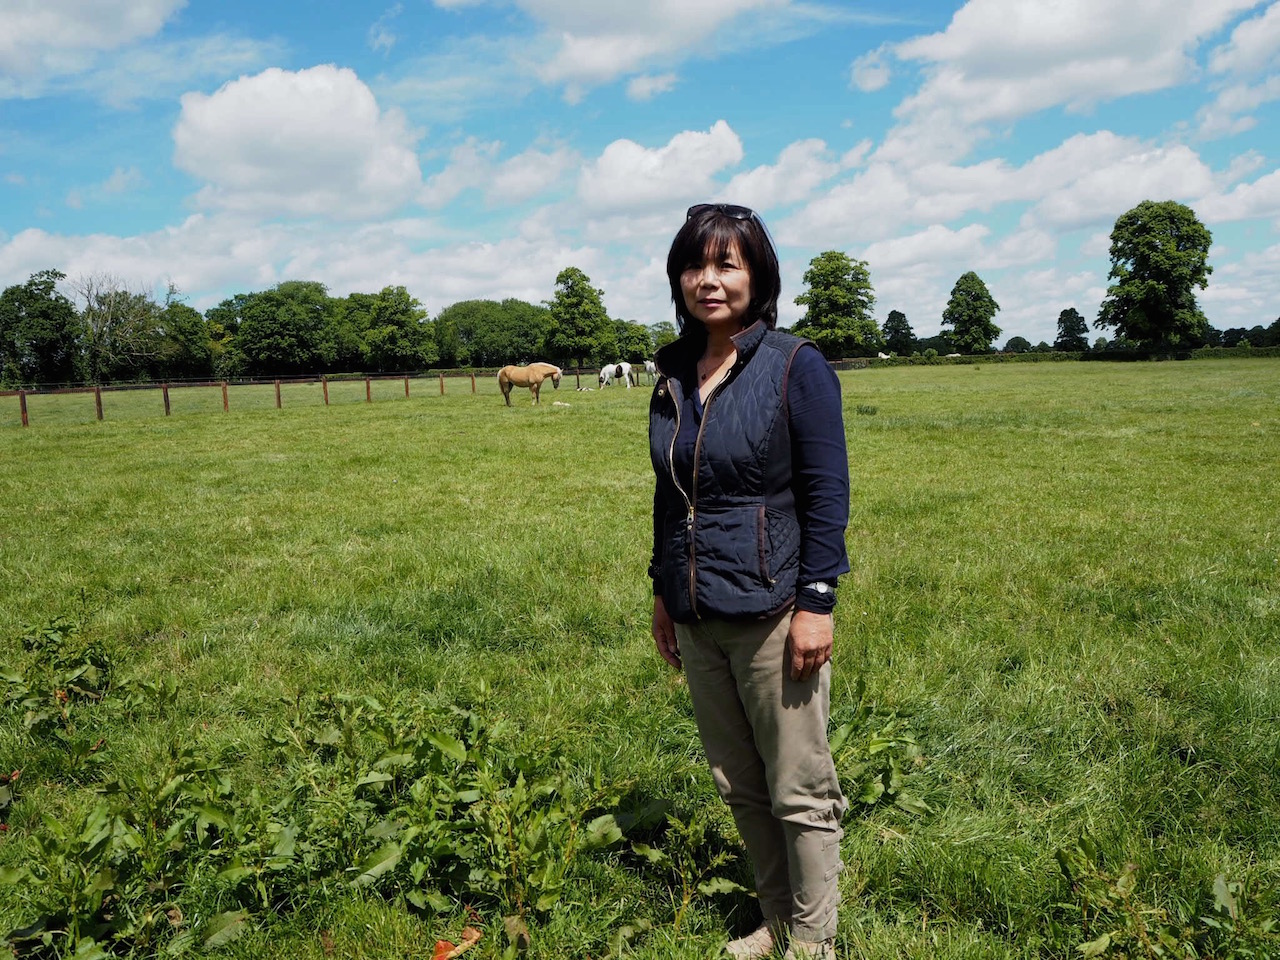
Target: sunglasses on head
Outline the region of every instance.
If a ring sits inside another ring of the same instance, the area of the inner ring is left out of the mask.
[[[750,208],[738,205],[722,203],[702,203],[689,207],[686,214],[686,220],[711,211],[717,212],[732,219],[743,220],[759,219],[758,215]]]

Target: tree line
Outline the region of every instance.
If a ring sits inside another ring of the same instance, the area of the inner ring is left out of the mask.
[[[603,294],[578,267],[567,267],[558,274],[552,298],[538,305],[519,300],[467,300],[445,307],[434,319],[402,285],[336,298],[315,281],[285,281],[265,291],[237,294],[202,313],[187,305],[172,284],[160,300],[101,274],[70,282],[74,301],[59,290],[67,276],[56,270],[44,270],[0,293],[0,385],[9,387],[72,382],[96,383],[352,372],[396,372],[429,368],[488,367],[547,358],[564,366],[596,365],[621,360],[640,362],[677,336],[672,322],[645,325],[608,316]],[[1189,207],[1172,201],[1145,201],[1118,218],[1111,234],[1111,283],[1094,325],[1115,335],[1089,342],[1089,324],[1073,306],[1060,311],[1054,344],[1012,337],[1003,345],[1006,352],[1188,349],[1201,346],[1280,346],[1280,318],[1268,327],[1214,329],[1199,308],[1194,292],[1207,286],[1210,234]],[[839,251],[824,251],[811,260],[795,303],[807,309],[792,330],[813,340],[827,357],[991,352],[1002,330],[993,322],[1000,307],[977,272],[967,271],[957,279],[941,318],[941,334],[917,339],[905,314],[893,308],[881,327],[872,315],[876,300],[867,263]]]
[[[1280,317],[1267,327],[1215,329],[1198,307],[1195,290],[1205,288],[1212,269],[1207,260],[1212,235],[1188,206],[1172,201],[1144,201],[1118,218],[1110,236],[1110,284],[1094,324],[1098,330],[1113,330],[1114,338],[1099,337],[1090,344],[1088,323],[1075,307],[1064,308],[1058,316],[1056,341],[1032,345],[1025,337],[1014,336],[1004,344],[1004,352],[1062,351],[1071,352],[1140,350],[1161,353],[1207,346],[1280,346]],[[992,352],[1002,329],[993,322],[1000,307],[977,272],[967,271],[956,281],[941,318],[942,334],[918,340],[903,312],[891,309],[880,328],[871,315],[875,299],[867,263],[837,251],[827,251],[814,258],[803,278],[808,289],[795,300],[808,311],[793,329],[818,343],[829,357],[869,356],[885,351],[901,356],[954,353],[975,354]]]
[[[397,372],[429,368],[486,367],[550,358],[579,366],[624,360],[640,362],[677,335],[673,323],[650,326],[607,316],[602,294],[581,270],[570,266],[558,275],[553,298],[539,305],[516,299],[462,301],[446,307],[433,319],[404,286],[388,286],[378,292],[332,297],[321,282],[288,280],[264,291],[236,294],[202,313],[187,305],[172,285],[161,300],[103,274],[80,278],[68,284],[75,301],[59,289],[68,278],[58,270],[43,270],[0,293],[0,385],[10,387],[79,382],[99,383],[352,372]]]

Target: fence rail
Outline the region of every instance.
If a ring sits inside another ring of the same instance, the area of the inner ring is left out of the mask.
[[[233,408],[234,393],[254,388],[272,387],[274,407],[282,410],[287,398],[284,387],[319,386],[323,405],[330,406],[330,387],[348,390],[353,385],[364,384],[363,401],[372,404],[375,398],[375,385],[402,381],[404,398],[411,397],[411,382],[444,396],[451,386],[473,394],[478,393],[477,383],[493,385],[493,392],[497,396],[496,369],[462,369],[362,375],[313,375],[262,379],[256,378],[196,380],[102,385],[52,386],[0,391],[0,399],[17,398],[22,427],[29,427],[33,418],[29,398],[77,395],[93,395],[93,417],[100,421],[105,419],[112,405],[109,397],[104,405],[104,394],[121,393],[158,392],[165,417],[173,415],[171,392],[196,388],[219,391],[222,412],[227,413]],[[584,378],[593,386],[598,381],[598,368],[565,369],[565,379],[573,375],[575,386],[581,388]],[[250,406],[262,407],[261,401]]]

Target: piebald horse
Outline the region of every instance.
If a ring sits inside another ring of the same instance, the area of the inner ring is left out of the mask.
[[[599,384],[601,388],[608,386],[616,379],[620,379],[624,381],[628,390],[633,384],[633,376],[631,364],[625,361],[614,364],[610,364],[601,368],[599,376]]]
[[[513,386],[527,387],[532,391],[533,403],[538,404],[540,387],[544,380],[550,378],[554,389],[558,389],[562,376],[562,369],[550,363],[537,362],[527,366],[509,365],[500,369],[498,373],[498,383],[507,406],[511,406],[510,396]]]

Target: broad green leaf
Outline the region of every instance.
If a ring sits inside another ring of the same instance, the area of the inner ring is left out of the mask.
[[[669,856],[662,850],[643,843],[636,843],[632,845],[632,851],[642,857],[655,864],[665,864],[670,862]]]
[[[358,780],[355,785],[357,787],[368,785],[381,785],[390,782],[395,778],[392,775],[378,771],[374,771],[365,775]]]
[[[413,763],[415,758],[413,752],[406,752],[400,751],[398,752],[384,754],[374,765],[375,769],[382,769],[394,766],[404,766]]]
[[[1238,920],[1238,906],[1235,898],[1231,893],[1225,874],[1218,874],[1215,878],[1213,885],[1213,890],[1216,906],[1220,912],[1225,913],[1233,920]]]
[[[700,893],[707,895],[741,892],[746,889],[741,885],[724,877],[713,877],[698,884],[697,888]]]
[[[437,732],[427,732],[427,739],[443,753],[461,763],[466,761],[466,749],[462,742],[448,734]]]
[[[108,960],[109,955],[93,938],[83,938],[78,941],[72,960]]]
[[[1100,956],[1106,952],[1110,946],[1111,942],[1111,938],[1109,933],[1105,933],[1098,938],[1092,941],[1080,944],[1076,948],[1085,960]]]
[[[15,885],[29,878],[30,874],[29,870],[25,867],[0,867],[0,884],[9,885]]]
[[[396,866],[401,856],[403,851],[400,845],[396,843],[388,843],[367,857],[355,868],[360,872],[353,882],[356,886],[370,886],[381,876]]]
[[[829,738],[829,748],[832,755],[837,754],[846,743],[851,733],[853,728],[852,724],[846,723],[837,728]]]
[[[885,786],[878,778],[865,784],[859,794],[858,799],[862,804],[875,804],[885,792]]]
[[[245,932],[248,912],[244,910],[222,913],[212,918],[203,930],[203,949],[213,949],[224,945],[236,939]]]
[[[894,802],[896,806],[905,811],[913,814],[922,816],[932,812],[932,808],[925,802],[916,798],[906,795],[899,795]]]
[[[218,878],[232,885],[236,885],[249,876],[253,875],[253,870],[236,861],[221,870],[217,873]]]
[[[584,846],[588,849],[595,849],[605,847],[619,841],[624,837],[613,814],[605,814],[594,819],[588,824],[584,836]]]

